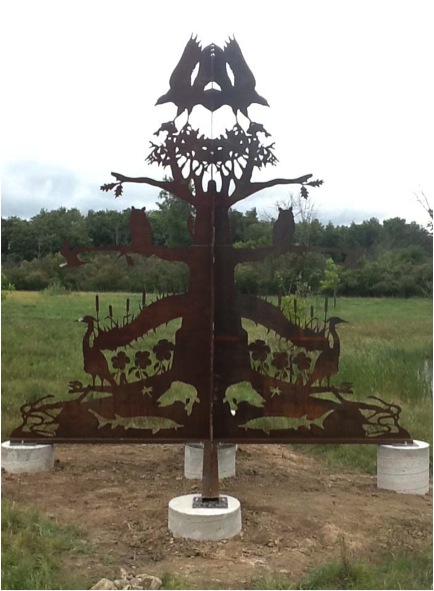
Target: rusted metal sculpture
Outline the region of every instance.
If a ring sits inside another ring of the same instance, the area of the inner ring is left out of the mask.
[[[178,110],[174,119],[161,124],[147,160],[169,170],[171,178],[163,180],[112,173],[115,181],[100,188],[120,196],[126,183],[143,183],[168,192],[189,204],[195,212],[188,222],[193,245],[187,248],[169,248],[153,245],[151,227],[144,210],[132,208],[130,224],[131,244],[100,248],[63,246],[62,253],[69,268],[84,264],[79,255],[88,252],[114,250],[133,264],[132,255],[155,256],[167,261],[180,261],[188,267],[189,277],[187,292],[163,297],[147,304],[145,293],[139,310],[131,310],[127,300],[125,317],[116,319],[110,306],[108,316],[101,318],[100,303],[97,296],[95,314],[81,318],[87,327],[83,339],[84,370],[90,377],[89,383],[71,381],[68,400],[58,402],[49,396],[22,407],[23,423],[12,433],[13,440],[75,442],[172,442],[205,441],[204,499],[218,497],[218,487],[215,442],[370,443],[409,441],[411,436],[399,425],[400,407],[371,396],[365,403],[352,399],[352,383],[338,383],[340,344],[337,326],[346,321],[334,316],[319,320],[312,308],[308,318],[301,318],[296,309],[289,320],[278,307],[263,299],[238,293],[233,278],[236,266],[291,252],[303,255],[309,249],[293,243],[294,225],[292,210],[281,210],[273,228],[272,246],[259,248],[234,248],[229,217],[229,208],[257,192],[278,185],[301,185],[301,194],[306,198],[308,188],[322,185],[309,174],[293,178],[277,178],[266,181],[252,181],[254,171],[276,163],[274,147],[264,126],[249,119],[248,108],[253,103],[269,105],[256,91],[255,79],[234,39],[230,39],[223,49],[213,44],[204,48],[192,37],[171,77],[169,91],[158,99],[157,104],[172,102]],[[207,138],[189,124],[189,114],[200,104],[212,113],[225,105],[233,109],[234,125],[219,137]],[[277,334],[275,351],[262,338],[251,341],[243,323],[247,319]],[[173,340],[148,338],[158,327],[178,318],[180,323]],[[187,120],[182,126],[178,119],[187,110]],[[198,65],[196,79],[191,77]]]

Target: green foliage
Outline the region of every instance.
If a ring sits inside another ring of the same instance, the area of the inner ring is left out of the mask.
[[[258,265],[247,263],[240,265],[238,265],[235,271],[235,283],[238,289],[241,293],[258,295],[259,294],[266,294],[268,291],[263,289],[264,277],[261,273],[261,269]]]
[[[35,511],[30,509],[20,509],[10,502],[3,500],[1,513],[2,523],[2,589],[80,589],[87,588],[87,582],[63,570],[62,558],[67,554],[87,551],[85,542],[80,539],[80,534],[76,529],[69,526],[59,525]]]
[[[15,289],[15,285],[9,281],[5,274],[2,271],[1,276],[1,290],[2,292],[10,291],[14,291]],[[3,292],[2,294],[3,297]]]
[[[31,223],[35,233],[37,246],[37,259],[46,255],[56,253],[60,250],[65,241],[69,242],[71,247],[86,244],[88,237],[85,220],[78,209],[74,209],[68,210],[62,207],[57,210],[49,211],[43,209],[40,213],[32,218]]]
[[[191,245],[191,237],[188,230],[188,219],[193,216],[194,209],[189,204],[182,200],[176,198],[165,191],[161,191],[159,195],[160,202],[157,203],[158,209],[150,218],[151,225],[153,226],[153,230],[160,239],[156,242],[171,248],[176,247],[185,247]]]
[[[240,292],[261,295],[282,293],[306,296],[322,292],[332,294],[338,285],[340,295],[371,297],[427,297],[432,295],[432,236],[425,228],[396,217],[381,223],[375,218],[348,226],[335,226],[330,222],[325,225],[310,216],[304,216],[295,226],[294,244],[324,249],[321,251],[298,253],[292,252],[260,262],[237,265],[235,272],[236,285]],[[181,266],[163,267],[164,263],[138,264],[131,273],[125,269],[125,258],[109,254],[99,258],[92,254],[87,257],[91,262],[89,266],[72,270],[59,268],[64,259],[58,253],[64,242],[68,240],[70,247],[86,245],[100,248],[130,243],[129,226],[130,211],[89,211],[85,216],[75,209],[60,208],[54,211],[43,210],[30,220],[22,220],[16,217],[2,219],[2,266],[7,282],[14,284],[17,289],[38,290],[57,284],[76,290],[94,290],[98,289],[138,291],[144,289],[177,290],[186,285],[186,271]],[[152,228],[154,245],[170,247],[184,247],[191,244],[191,232],[194,225],[194,207],[162,190],[156,210],[145,212]],[[230,210],[229,216],[233,240],[235,248],[256,248],[271,246],[273,220],[261,218],[254,207],[244,213]],[[363,254],[354,268],[340,269],[337,283],[335,265],[342,263],[345,257],[339,250],[355,250]],[[326,248],[335,249],[330,259]]]
[[[320,288],[323,293],[330,295],[336,296],[337,291],[340,284],[340,271],[338,266],[334,262],[332,258],[329,258],[326,260],[326,264],[323,277],[320,282]]]
[[[89,243],[96,247],[100,247],[110,245],[116,245],[128,243],[129,239],[129,230],[128,228],[130,209],[121,212],[105,210],[106,211],[96,211],[90,210],[85,219],[85,228],[87,233],[87,237],[81,244]]]
[[[281,309],[286,318],[295,324],[302,326],[307,326],[311,319],[311,312],[313,311],[306,299],[298,297],[294,295],[290,295],[282,297],[281,304]]]
[[[1,301],[3,301],[7,296],[7,292],[15,290],[15,286],[11,283],[9,281],[4,273],[2,273],[1,276]]]
[[[302,257],[291,253],[283,255],[276,260],[276,275],[280,292],[287,294],[296,294],[301,297],[305,297],[318,292],[325,263],[324,257],[318,253],[308,252]],[[275,293],[274,290],[267,293]]]
[[[162,588],[166,590],[183,590],[187,588],[187,582],[184,577],[177,576],[171,573],[166,572],[161,576],[162,584]]]
[[[406,297],[416,296],[425,297],[432,295],[432,263],[427,260],[421,247],[409,246],[404,249],[400,249],[383,251],[375,261],[364,258],[360,259],[355,269],[346,269],[341,272],[341,294],[346,295],[356,295],[372,297],[381,297],[385,296]]]

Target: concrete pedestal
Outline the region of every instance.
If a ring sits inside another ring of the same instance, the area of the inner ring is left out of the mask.
[[[204,447],[203,443],[190,443],[185,445],[184,462],[184,476],[188,479],[202,479],[203,473],[203,453]],[[235,476],[236,472],[235,468],[236,462],[236,444],[219,443],[218,448],[218,469],[219,479],[221,479]]]
[[[6,441],[1,444],[1,466],[6,472],[13,473],[39,472],[50,471],[54,466],[54,457],[53,446],[50,444],[35,445],[31,444],[11,443],[10,441]]]
[[[228,498],[228,507],[216,509],[204,508],[192,508],[193,498],[198,495],[191,494],[173,498],[169,503],[168,516],[168,526],[174,537],[185,538],[197,540],[219,540],[228,539],[240,533],[242,528],[240,502],[235,498],[227,495],[223,495]]]
[[[429,444],[425,442],[415,440],[410,444],[402,444],[380,445],[377,449],[377,486],[380,488],[408,494],[418,494],[422,495],[427,493],[429,489]]]

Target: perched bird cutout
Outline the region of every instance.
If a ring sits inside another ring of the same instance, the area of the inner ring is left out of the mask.
[[[213,112],[225,105],[230,106],[236,117],[239,111],[248,119],[248,107],[253,103],[269,106],[265,98],[257,93],[255,78],[247,63],[235,38],[229,39],[223,49],[214,44],[209,45],[202,49],[196,37],[192,36],[188,42],[179,61],[170,78],[168,91],[157,100],[157,105],[172,102],[178,107],[176,118],[186,110],[189,116],[194,107],[200,105]],[[198,69],[196,76],[192,79],[197,65]],[[232,82],[229,71],[233,78]]]
[[[152,227],[146,215],[146,208],[137,209],[132,205],[129,223],[129,230],[133,249],[137,252],[141,252],[145,253],[145,249],[152,244]]]

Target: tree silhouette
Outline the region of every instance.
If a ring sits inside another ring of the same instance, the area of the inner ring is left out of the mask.
[[[109,324],[104,325],[96,311],[92,351],[115,351],[111,358],[116,382],[96,385],[94,372],[91,386],[71,381],[69,392],[77,396],[71,401],[47,404],[46,398],[23,408],[23,423],[12,435],[21,439],[50,435],[58,440],[123,440],[184,441],[197,440],[262,441],[372,441],[409,439],[408,433],[398,425],[399,409],[380,401],[361,403],[345,399],[344,395],[352,393],[351,384],[330,384],[330,377],[337,372],[339,350],[334,346],[334,372],[320,366],[331,350],[329,338],[338,339],[334,324],[331,320],[309,325],[287,319],[279,308],[262,299],[238,293],[234,282],[235,267],[242,263],[258,261],[291,252],[301,255],[310,248],[293,244],[294,220],[291,209],[281,211],[274,225],[272,246],[253,248],[234,248],[229,209],[251,195],[278,185],[299,185],[302,198],[308,198],[308,188],[322,185],[309,174],[296,177],[253,181],[254,173],[278,162],[265,127],[248,119],[244,128],[240,120],[252,102],[267,103],[255,90],[255,81],[234,39],[223,50],[213,45],[202,50],[196,40],[191,39],[170,81],[170,90],[158,102],[173,102],[178,109],[174,120],[161,124],[146,161],[164,168],[166,175],[163,180],[111,172],[115,180],[100,187],[121,196],[127,183],[145,184],[162,190],[188,206],[190,213],[187,222],[192,245],[172,247],[154,245],[145,212],[133,209],[131,223],[132,244],[97,247],[62,248],[69,267],[81,264],[80,253],[114,250],[133,264],[132,254],[185,263],[190,273],[186,293],[168,295],[142,307],[134,316],[127,303],[125,316],[118,321],[109,313]],[[224,104],[232,106],[234,125],[220,136],[208,138],[187,122],[181,126],[177,117],[186,109],[189,113],[200,104],[212,112]],[[251,344],[243,322],[244,318],[275,332],[288,349],[287,362],[260,339]],[[142,344],[153,331],[175,319],[181,319],[173,343],[164,338],[138,356],[124,352],[135,343]],[[248,384],[254,399],[231,396],[237,411],[233,414],[226,394],[231,387]],[[233,84],[222,74],[226,62],[236,74]],[[182,79],[199,64],[199,82]],[[206,89],[214,81],[221,89]],[[317,377],[327,375],[326,385]],[[321,393],[331,393],[330,397],[320,398]]]

